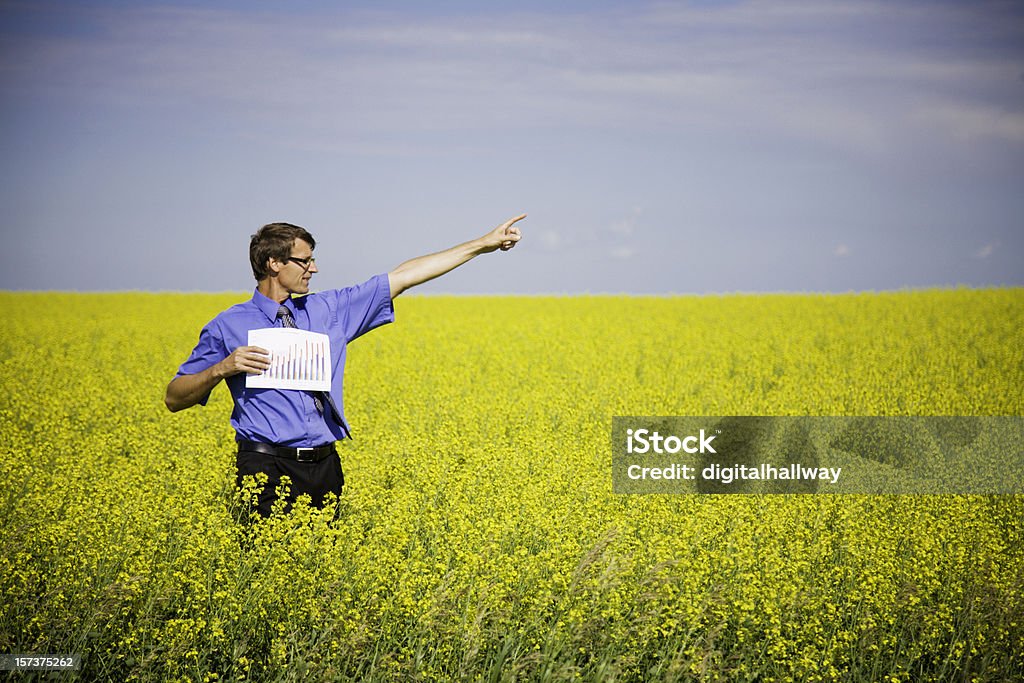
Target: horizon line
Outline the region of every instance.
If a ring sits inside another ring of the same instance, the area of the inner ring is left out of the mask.
[[[1024,289],[1024,284],[996,284],[976,285],[962,284],[921,285],[876,289],[812,290],[744,290],[644,292],[602,291],[520,293],[514,292],[418,292],[404,293],[406,298],[424,298],[447,297],[470,298],[499,297],[538,298],[605,297],[641,297],[652,298],[741,295],[835,295],[880,294],[967,290],[1005,290]],[[117,295],[122,294],[157,295],[190,295],[219,296],[228,295],[251,296],[250,291],[236,290],[164,290],[142,289],[108,290],[30,290],[0,289],[0,294],[22,295]],[[330,289],[309,292],[313,294]]]

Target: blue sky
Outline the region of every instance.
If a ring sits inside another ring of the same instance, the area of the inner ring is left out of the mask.
[[[523,241],[513,252],[486,255],[417,291],[469,293],[691,293],[745,291],[838,291],[962,285],[1024,285],[1024,3],[782,2],[596,2],[540,3],[0,2],[0,198],[5,214],[0,289],[246,291],[254,285],[247,261],[248,236],[264,223],[283,220],[304,225],[318,238],[316,288],[343,286],[390,269],[407,258],[460,243],[523,211]]]

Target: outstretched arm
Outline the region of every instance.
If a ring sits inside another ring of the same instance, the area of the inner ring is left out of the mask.
[[[513,225],[527,216],[522,214],[505,222],[481,237],[440,252],[418,257],[404,262],[388,273],[391,297],[395,298],[405,290],[451,271],[479,254],[492,252],[496,250],[509,251],[521,238],[520,229]]]

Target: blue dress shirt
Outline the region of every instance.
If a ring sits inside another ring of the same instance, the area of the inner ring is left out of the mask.
[[[347,344],[370,330],[394,321],[394,313],[388,276],[382,273],[361,284],[346,288],[316,293],[284,301],[299,328],[328,335],[330,339],[332,370],[331,396],[342,415],[339,425],[329,408],[321,416],[308,391],[249,388],[245,386],[245,372],[225,379],[234,400],[231,424],[237,433],[236,440],[248,440],[293,447],[310,447],[324,445],[351,435],[344,416],[343,381]],[[200,372],[227,358],[236,347],[248,345],[248,330],[283,326],[277,315],[279,304],[256,291],[250,301],[233,306],[219,314],[202,329],[198,343],[189,358],[179,368],[177,376]],[[199,403],[205,405],[209,397],[208,393]]]

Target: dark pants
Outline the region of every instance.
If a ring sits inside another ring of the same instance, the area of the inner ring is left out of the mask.
[[[267,475],[267,483],[258,493],[256,511],[265,518],[270,516],[272,505],[279,497],[278,493],[281,477],[288,476],[291,482],[285,509],[290,510],[298,495],[307,494],[311,497],[311,505],[322,509],[327,493],[340,495],[344,482],[344,478],[339,456],[336,451],[323,460],[316,462],[301,462],[257,452],[239,451],[236,457],[237,476],[236,483],[240,488],[244,477],[262,472]]]

